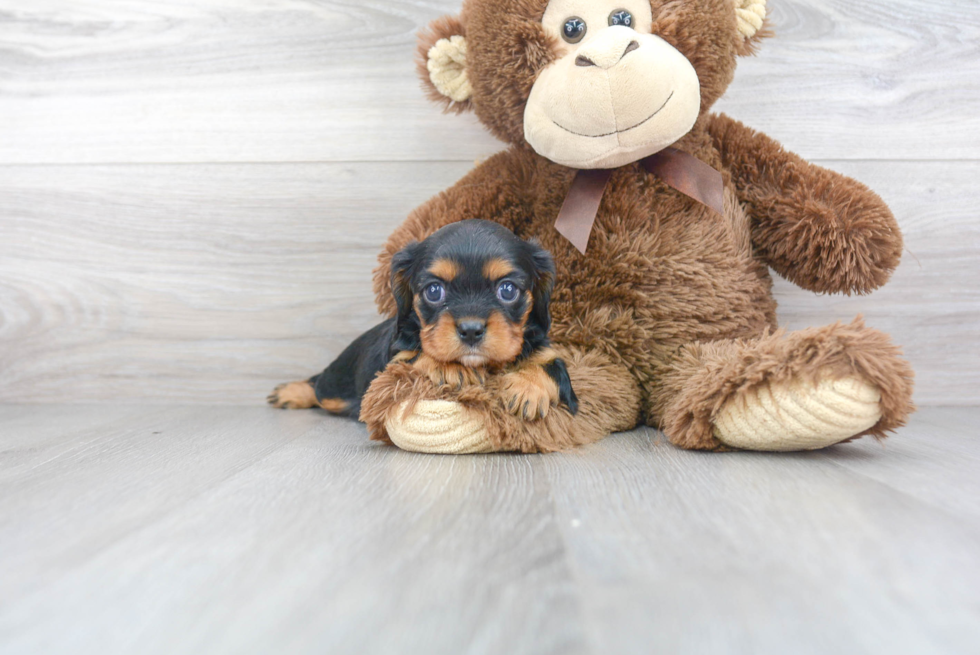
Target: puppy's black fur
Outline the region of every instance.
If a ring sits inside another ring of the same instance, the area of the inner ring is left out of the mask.
[[[397,317],[384,321],[356,339],[323,372],[306,381],[313,387],[317,404],[335,414],[358,417],[363,396],[374,377],[396,357],[411,362],[422,353],[441,364],[493,370],[530,358],[549,346],[550,311],[549,306],[555,271],[551,255],[534,242],[524,242],[499,224],[479,219],[449,224],[421,242],[411,244],[393,257],[391,285],[397,306]],[[548,358],[541,366],[558,387],[560,400],[574,414],[577,410],[577,400],[563,360]],[[279,392],[290,385],[282,385],[268,399],[276,406],[295,407],[312,406],[312,397],[308,403],[291,401]]]
[[[395,353],[392,347],[395,342],[396,326],[396,319],[388,319],[367,331],[356,339],[321,373],[310,378],[309,383],[313,386],[317,402],[335,414],[357,418],[359,416],[361,399],[375,376],[386,367]],[[323,401],[327,399],[336,399],[336,403],[332,405]]]

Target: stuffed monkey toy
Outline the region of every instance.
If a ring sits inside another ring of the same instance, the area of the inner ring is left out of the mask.
[[[879,196],[857,181],[809,163],[782,148],[775,140],[711,109],[732,81],[738,57],[752,54],[768,32],[765,0],[465,0],[460,16],[438,19],[420,36],[419,69],[429,96],[451,112],[474,111],[484,126],[510,147],[480,164],[455,185],[417,208],[385,243],[373,286],[380,311],[390,316],[396,309],[389,286],[392,255],[449,223],[476,217],[501,223],[522,238],[535,238],[555,257],[556,277],[552,300],[552,342],[566,364],[580,405],[576,415],[560,409],[528,421],[508,409],[507,388],[496,381],[461,389],[436,385],[406,363],[394,363],[378,376],[364,398],[361,416],[375,438],[424,452],[553,451],[591,442],[642,423],[661,428],[672,443],[685,449],[787,451],[821,448],[867,435],[880,439],[903,424],[912,410],[912,371],[888,336],[857,321],[786,333],[778,329],[769,268],[800,287],[818,293],[867,294],[886,282],[900,261],[903,240],[893,215]]]

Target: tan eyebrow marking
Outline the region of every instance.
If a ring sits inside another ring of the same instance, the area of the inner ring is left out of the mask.
[[[506,260],[497,258],[487,261],[483,268],[483,273],[484,277],[490,280],[497,280],[505,277],[515,271],[511,263]]]
[[[460,268],[454,261],[447,259],[438,259],[428,268],[428,272],[437,277],[447,282],[455,279],[460,272]]]

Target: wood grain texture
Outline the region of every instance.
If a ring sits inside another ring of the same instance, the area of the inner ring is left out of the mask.
[[[0,125],[4,125],[0,163],[48,163],[468,160],[491,153],[500,147],[472,118],[445,118],[423,99],[411,62],[416,30],[438,16],[459,11],[460,0],[377,0],[367,3],[304,0],[167,2],[160,0],[0,1]],[[812,158],[911,159],[974,159],[980,145],[980,6],[973,0],[864,0],[775,0],[769,4],[778,36],[765,44],[759,57],[745,61],[721,108]]]
[[[677,450],[649,429],[625,433],[565,454],[448,457],[413,454],[368,442],[362,425],[315,411],[188,407],[104,408],[104,423],[96,425],[88,407],[0,407],[0,652],[9,653],[340,653],[821,653],[971,653],[980,639],[980,452],[975,435],[980,409],[926,408],[884,446],[865,440],[815,453],[783,455],[742,453],[708,454]]]
[[[0,340],[0,402],[259,403],[273,383],[312,374],[376,320],[367,277],[382,241],[413,207],[460,178],[479,158],[502,148],[470,117],[445,117],[423,99],[411,62],[415,32],[432,18],[458,10],[459,0],[378,0],[368,3],[304,0],[171,2],[136,0],[0,2]],[[743,64],[719,108],[765,131],[806,156],[867,182],[891,203],[907,236],[908,253],[892,284],[868,298],[816,297],[777,281],[782,323],[791,329],[864,315],[870,324],[893,333],[917,369],[919,404],[974,404],[980,401],[980,221],[977,214],[980,135],[980,5],[970,0],[930,3],[920,0],[775,0],[770,3],[777,36]]]
[[[314,412],[280,412],[259,406],[272,384],[314,373],[376,319],[368,277],[381,243],[410,210],[501,147],[470,116],[444,117],[421,96],[411,60],[416,30],[430,20],[458,10],[460,0],[87,0],[0,1],[0,401],[26,404],[0,407],[0,653],[350,652],[365,653],[973,653],[980,640],[980,474],[976,408],[923,409],[885,445],[866,440],[816,453],[707,455],[677,450],[651,429],[622,434],[570,453],[542,456],[431,457],[368,443],[362,425]],[[917,369],[917,403],[976,405],[980,389],[980,4],[972,0],[770,0],[777,36],[743,64],[719,108],[818,162],[867,182],[891,204],[906,236],[907,253],[892,283],[870,297],[818,297],[777,281],[781,323],[792,329],[865,315],[867,323],[891,332]]]
[[[151,409],[146,416],[107,427],[96,440],[85,432],[77,437],[86,447],[69,447],[25,476],[0,481],[5,500],[0,511],[0,537],[7,553],[0,563],[0,650],[7,652],[101,652],[324,652],[381,653],[400,652],[585,653],[583,628],[574,624],[579,604],[564,557],[552,507],[536,464],[529,459],[424,457],[369,443],[362,425],[316,412],[285,412],[265,408]]]
[[[884,449],[873,442],[775,458],[761,454],[733,453],[720,458],[677,450],[651,431],[644,439],[615,437],[574,458],[545,460],[558,513],[582,587],[587,589],[584,612],[591,617],[600,653],[641,653],[653,643],[659,652],[696,653],[923,653],[967,653],[977,643],[980,620],[975,600],[980,534],[974,521],[957,512],[944,512],[905,489],[899,476],[892,475],[889,486],[838,465],[839,460],[906,461],[902,471],[921,471],[907,446],[932,444],[932,431],[920,428],[917,420]],[[960,423],[958,442],[975,454],[971,428]],[[971,492],[950,484],[941,493],[948,498]],[[959,471],[976,471],[976,463],[967,460]],[[940,488],[938,469],[927,476]],[[930,409],[924,416],[934,416],[946,410]]]
[[[0,402],[119,402],[247,404],[257,402],[278,382],[307,377],[326,366],[351,340],[378,320],[370,288],[370,272],[384,239],[414,206],[451,184],[470,168],[470,163],[294,164],[289,165],[6,167],[0,180],[6,239],[0,241],[0,363]],[[816,296],[781,282],[777,286],[781,321],[790,329],[851,319],[862,312],[869,324],[893,333],[918,371],[917,401],[923,404],[973,404],[980,400],[980,295],[975,282],[980,272],[979,163],[827,162],[830,166],[870,183],[893,206],[905,233],[908,252],[893,282],[869,297]]]

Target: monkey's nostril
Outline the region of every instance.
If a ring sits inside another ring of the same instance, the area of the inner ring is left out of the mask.
[[[591,60],[584,56],[580,55],[576,57],[575,63],[577,66],[585,67],[597,65]]]
[[[633,40],[628,45],[623,53],[623,57],[624,57],[631,52],[638,49],[639,45],[637,41]]]
[[[462,321],[457,326],[457,333],[461,341],[466,344],[472,346],[477,344],[483,339],[485,332],[485,323],[482,321]]]

